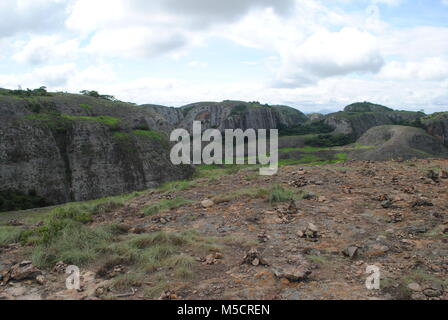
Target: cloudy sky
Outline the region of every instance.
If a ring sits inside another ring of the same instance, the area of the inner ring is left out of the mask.
[[[198,101],[219,101],[227,99],[237,99],[275,104],[287,104],[307,112],[338,109],[351,102],[367,100],[401,109],[435,111],[448,110],[448,0],[150,0],[0,0],[0,87],[10,88],[47,86],[51,91],[77,92],[86,89],[116,96],[119,100],[177,106]]]

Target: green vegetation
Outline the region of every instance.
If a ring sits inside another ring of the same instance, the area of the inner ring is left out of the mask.
[[[114,138],[119,139],[128,139],[130,138],[129,134],[128,134],[124,132],[114,132],[113,135]]]
[[[158,132],[150,130],[134,130],[133,133],[135,135],[144,137],[157,140],[160,141],[164,140],[163,139],[162,135]]]
[[[247,105],[243,104],[239,105],[238,105],[233,108],[230,114],[230,116],[240,116],[244,114],[247,111],[248,107]]]
[[[305,142],[308,145],[314,147],[331,147],[344,146],[355,142],[355,138],[354,137],[350,135],[338,134],[321,134],[314,137],[307,138]]]
[[[268,200],[271,205],[277,203],[288,202],[292,200],[299,200],[303,199],[303,192],[300,191],[295,189],[290,188],[286,188],[280,185],[275,185],[269,190],[268,199]]]
[[[80,107],[87,111],[91,111],[92,109],[92,107],[88,104],[80,104]]]
[[[120,122],[120,119],[109,116],[95,116],[97,117],[89,116],[80,116],[62,115],[62,117],[71,120],[84,120],[102,123],[112,128],[117,128]]]
[[[95,91],[84,90],[80,92],[81,94],[95,98],[103,99],[111,101],[116,101],[118,100],[114,97],[110,95],[102,95]]]
[[[21,192],[10,190],[6,190],[4,191],[0,191],[0,212],[24,210],[40,207],[44,207],[50,205],[45,199],[37,195],[35,191],[32,190],[25,194]]]
[[[169,210],[173,210],[189,204],[192,202],[181,197],[177,197],[171,200],[166,200],[168,199],[161,200],[153,204],[147,206],[142,209],[142,213],[146,216],[154,215],[155,214],[165,211]]]
[[[307,261],[308,259],[311,263],[321,265],[325,265],[329,263],[329,259],[327,257],[320,255],[307,255],[306,257]]]
[[[50,96],[52,95],[47,92],[47,88],[44,86],[41,87],[33,90],[29,89],[24,90],[20,89],[16,90],[6,90],[4,89],[0,90],[0,94],[5,95],[21,97],[23,98],[41,96]]]
[[[9,226],[0,226],[0,246],[3,246],[11,244],[20,242],[21,236],[24,231],[22,228],[15,227]]]
[[[164,184],[160,187],[157,189],[164,192],[176,192],[190,189],[196,185],[196,181],[186,180],[178,180],[180,181],[169,182]]]
[[[350,112],[357,112],[361,113],[370,112],[387,112],[394,111],[393,109],[386,107],[382,105],[375,104],[368,102],[358,102],[350,105],[345,108],[345,111]]]
[[[92,222],[95,215],[104,214],[121,207],[128,200],[136,197],[139,193],[107,198],[86,202],[67,204],[38,215],[33,215],[26,219],[29,224],[37,225],[30,229],[4,226],[0,227],[0,246],[19,242],[23,244],[32,246],[32,259],[34,264],[39,267],[48,267],[59,261],[63,261],[70,264],[83,265],[96,259],[103,251],[105,247],[109,246],[117,235],[123,233],[123,229],[115,225],[110,225],[96,228],[92,228],[87,225]]]
[[[26,120],[37,121],[41,122],[47,126],[51,129],[58,131],[64,131],[68,129],[71,124],[71,121],[82,120],[91,121],[100,123],[104,124],[108,126],[114,130],[118,129],[120,119],[108,116],[95,116],[97,117],[89,116],[75,116],[56,113],[36,113],[34,114],[26,115],[25,118]]]
[[[230,192],[215,196],[211,199],[216,203],[220,203],[229,202],[233,200],[244,198],[262,198],[266,196],[267,196],[269,191],[263,188],[242,188],[244,189],[240,189]]]
[[[323,134],[330,133],[335,130],[334,129],[323,121],[319,121],[308,124],[306,124],[298,126],[291,128],[280,128],[279,131],[279,135],[282,136],[294,136],[298,135],[317,134]]]
[[[26,115],[25,118],[26,120],[39,122],[43,124],[52,130],[56,132],[65,132],[70,128],[71,124],[71,120],[68,119],[63,117],[59,114],[53,113],[40,113],[38,114],[34,114]]]

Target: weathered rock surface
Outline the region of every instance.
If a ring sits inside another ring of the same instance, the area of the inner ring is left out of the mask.
[[[443,113],[438,113],[425,118],[422,121],[425,126],[427,132],[438,139],[446,146],[448,146],[448,112],[441,112]]]
[[[55,204],[71,201],[80,201],[127,193],[157,186],[166,181],[185,178],[192,174],[192,168],[172,165],[169,156],[170,149],[165,132],[169,131],[171,125],[160,116],[146,109],[128,104],[77,95],[56,94],[52,97],[33,98],[32,102],[25,99],[4,96],[0,97],[0,167],[0,191],[13,190],[25,193],[32,191],[49,202]]]
[[[179,109],[155,106],[149,106],[150,109],[164,117],[171,125],[181,128],[192,130],[192,125],[193,121],[202,121],[202,130],[213,129],[218,129],[222,131],[226,129],[274,129],[292,127],[298,125],[307,121],[308,119],[303,113],[293,108],[285,106],[274,106],[262,105],[258,103],[250,103],[239,101],[225,101],[221,102],[203,102],[187,105]]]

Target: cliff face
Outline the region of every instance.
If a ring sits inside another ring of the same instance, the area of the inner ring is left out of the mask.
[[[152,110],[160,115],[173,126],[179,128],[185,128],[191,132],[193,121],[201,121],[203,130],[212,129],[218,129],[222,131],[226,129],[273,129],[296,126],[307,121],[307,117],[301,112],[295,109],[285,106],[269,106],[256,103],[250,103],[238,101],[226,101],[222,102],[202,102],[188,105],[179,109],[155,106],[147,106]]]
[[[56,204],[71,201],[87,200],[151,188],[167,181],[186,178],[193,173],[192,167],[180,167],[172,165],[169,157],[170,147],[165,132],[169,131],[171,127],[163,118],[149,110],[127,104],[75,95],[58,95],[53,97],[23,99],[1,96],[0,101],[0,172],[0,191],[12,190],[27,193],[32,190],[49,202]]]
[[[438,139],[446,146],[448,146],[448,111],[443,113],[438,113],[423,119],[422,121],[425,127],[427,132]]]

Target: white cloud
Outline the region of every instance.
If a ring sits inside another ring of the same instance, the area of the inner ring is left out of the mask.
[[[338,32],[319,31],[315,33],[311,36],[301,45],[286,53],[285,59],[278,76],[279,85],[282,86],[282,82],[287,79],[285,86],[289,87],[293,85],[300,86],[300,84],[308,85],[320,79],[329,77],[354,73],[375,73],[379,71],[383,65],[384,61],[380,53],[377,39],[371,34],[351,28],[345,28]]]
[[[209,65],[208,64],[207,62],[194,60],[188,63],[189,66],[195,68],[205,68]]]
[[[70,0],[2,0],[0,3],[0,37],[10,37],[20,32],[29,32],[33,33],[42,32],[50,30],[56,30],[62,26],[66,17],[66,6]]]
[[[25,43],[13,57],[13,59],[19,62],[24,62],[32,64],[45,64],[58,62],[73,59],[77,55],[79,48],[79,39],[64,40],[57,36],[39,36],[37,37],[33,37],[29,42]]]
[[[401,80],[411,80],[434,81],[448,79],[448,60],[440,57],[433,57],[429,58],[426,58],[418,62],[405,62],[393,61],[385,65],[378,76],[380,79]]]

